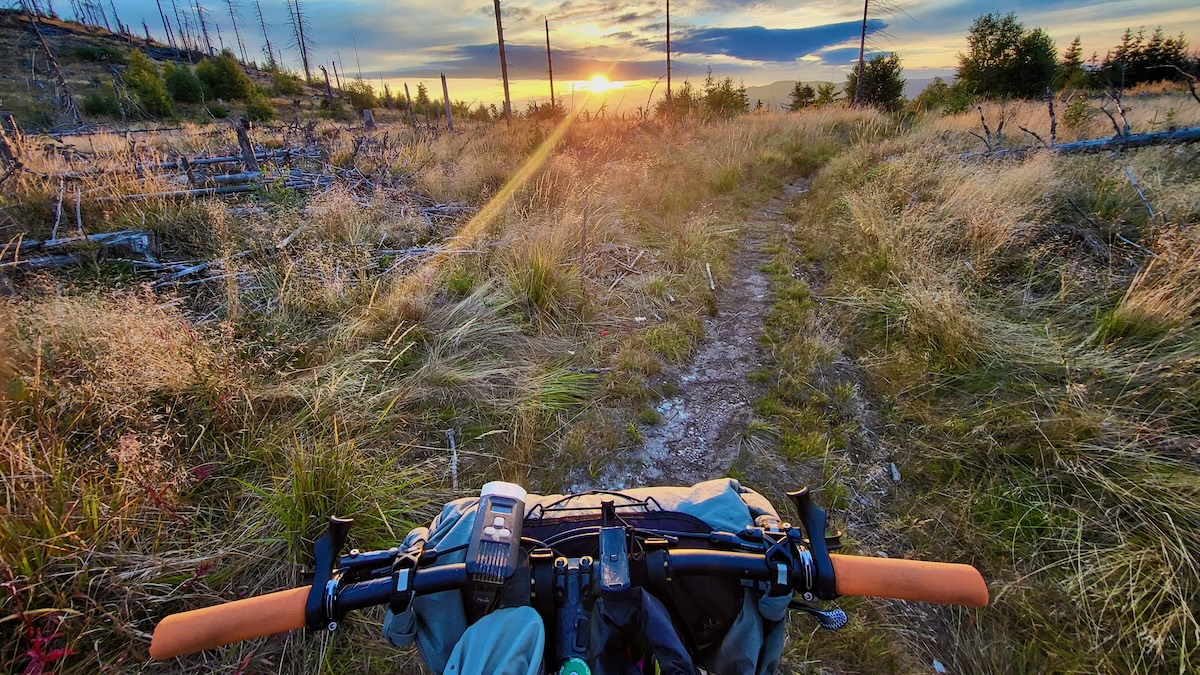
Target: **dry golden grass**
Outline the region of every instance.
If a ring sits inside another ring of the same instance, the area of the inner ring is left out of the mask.
[[[356,546],[386,546],[447,495],[446,428],[457,430],[463,486],[498,476],[555,489],[583,467],[563,463],[560,445],[585,417],[613,426],[593,433],[628,443],[622,430],[667,360],[655,347],[669,343],[687,350],[710,303],[704,264],[720,275],[741,223],[735,213],[785,175],[812,169],[805,152],[831,127],[843,134],[878,133],[892,123],[872,113],[838,111],[812,118],[775,116],[695,128],[634,125],[614,120],[556,128],[531,124],[471,130],[458,136],[414,136],[400,125],[380,129],[398,142],[365,144],[357,155],[348,135],[328,135],[326,147],[334,163],[354,162],[393,186],[376,192],[331,189],[300,200],[268,190],[247,200],[263,214],[213,201],[194,205],[163,200],[84,204],[85,232],[148,226],[164,239],[166,254],[213,260],[205,282],[179,287],[179,296],[147,290],[118,262],[17,281],[17,296],[3,305],[0,434],[3,464],[0,541],[11,610],[29,610],[23,629],[4,641],[0,662],[22,668],[32,662],[74,673],[141,661],[152,624],[166,613],[294,583],[311,540],[328,514],[356,515]],[[227,152],[232,138],[191,127],[167,136],[140,138],[136,149],[114,135],[81,140],[98,166],[114,168],[180,151]],[[177,663],[178,671],[269,661],[284,672],[309,672],[320,647],[267,641]],[[388,647],[365,637],[376,629],[356,622],[328,653],[325,667],[363,672],[394,671]],[[43,234],[58,188],[28,176],[6,197],[12,232]],[[169,181],[85,178],[82,191],[96,197],[170,188]],[[414,206],[463,200],[480,211],[431,225]],[[398,266],[376,251],[430,243],[451,251]],[[32,640],[58,633],[48,644],[75,650],[59,661],[25,653]],[[47,157],[37,170],[64,171],[63,161]],[[611,379],[578,371],[613,364]],[[663,316],[663,327],[638,324],[637,316]]]
[[[830,162],[814,183],[813,195],[798,205],[801,253],[817,259],[841,298],[847,350],[859,359],[895,417],[886,437],[904,474],[894,508],[923,525],[906,527],[906,542],[928,555],[956,554],[979,565],[991,582],[994,605],[966,622],[947,623],[946,648],[928,653],[962,672],[1186,672],[1200,653],[1194,549],[1200,542],[1199,478],[1192,460],[1200,441],[1196,412],[1200,280],[1195,276],[1198,226],[1194,187],[1198,180],[1192,149],[1153,148],[1111,156],[1061,157],[1039,152],[1012,161],[962,161],[956,154],[980,146],[959,135],[978,126],[978,114],[936,118],[888,142],[857,147]],[[1130,96],[1134,132],[1157,129],[1169,108],[1180,125],[1197,123],[1200,109],[1181,96]],[[1045,107],[1010,103],[1006,135],[1019,124],[1036,124]],[[1157,214],[1153,220],[1125,175],[1134,172]],[[993,130],[1002,105],[984,106]],[[1084,135],[1111,135],[1101,127]]]

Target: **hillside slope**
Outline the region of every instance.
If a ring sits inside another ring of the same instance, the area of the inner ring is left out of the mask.
[[[113,115],[88,115],[84,110],[85,99],[91,94],[112,97],[122,104],[131,96],[124,89],[121,80],[130,51],[140,50],[159,66],[169,63],[190,66],[204,59],[204,54],[176,49],[145,38],[131,38],[71,21],[41,18],[37,25],[62,73],[70,92],[86,123],[122,122],[126,125],[151,122],[147,116],[136,114],[134,105],[121,105],[121,111]],[[58,86],[28,14],[12,10],[0,10],[0,49],[11,57],[0,61],[0,110],[14,115],[20,125],[27,129],[49,129],[70,122],[57,101]],[[306,96],[274,97],[270,100],[277,111],[295,116],[315,114],[318,104],[310,99],[320,91],[306,85]],[[184,120],[201,121],[214,119],[205,105],[178,106],[177,115]],[[270,94],[272,84],[271,74],[251,64],[244,69],[261,89]]]

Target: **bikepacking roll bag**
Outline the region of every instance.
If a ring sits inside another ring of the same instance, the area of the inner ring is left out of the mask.
[[[699,668],[718,675],[763,675],[776,672],[783,647],[789,596],[770,597],[754,586],[708,577],[676,577],[665,599],[646,592],[636,613],[602,598],[591,611],[593,649],[632,625],[644,633],[665,673],[692,673]],[[613,501],[623,521],[640,528],[669,531],[681,537],[680,547],[708,548],[707,533],[715,531],[738,533],[761,515],[778,516],[771,504],[759,494],[728,478],[702,482],[690,487],[657,487],[567,495],[527,495],[523,535],[544,541],[559,533],[599,523],[601,502]],[[491,673],[534,675],[541,672],[541,652],[545,644],[529,637],[543,626],[536,611],[483,619],[469,626],[461,591],[449,591],[416,597],[408,611],[398,615],[387,611],[383,633],[395,646],[406,647],[417,643],[423,660],[434,672],[450,674]],[[475,497],[450,501],[428,527],[409,532],[402,546],[410,550],[424,541],[425,548],[448,552],[438,556],[436,564],[464,563],[478,501]],[[632,666],[596,653],[592,670],[599,675],[622,675],[638,671]],[[528,659],[497,659],[496,654],[510,654],[521,645],[540,652]],[[566,550],[565,555],[576,556],[589,553]],[[685,640],[693,653],[682,648]]]

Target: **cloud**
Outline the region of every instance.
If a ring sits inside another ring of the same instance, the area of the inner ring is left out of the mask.
[[[772,29],[759,26],[693,29],[680,39],[673,40],[672,49],[682,54],[709,55],[724,55],[747,61],[768,62],[789,62],[820,51],[825,48],[839,45],[859,36],[862,22],[852,21],[797,29]],[[888,27],[883,20],[871,19],[867,22],[869,35]]]
[[[563,50],[555,49],[552,56],[557,79],[588,79],[595,74],[603,72],[609,79],[623,81],[645,79],[653,80],[665,75],[665,60],[608,59],[599,56],[604,50]],[[437,61],[424,66],[392,69],[382,73],[383,77],[428,77],[431,73],[444,72],[450,77],[467,78],[498,78],[500,73],[497,44],[462,45]],[[546,53],[544,45],[506,44],[505,51],[510,79],[544,79],[547,75]],[[673,71],[681,76],[696,75],[705,72],[705,65],[684,60],[672,62]],[[755,68],[750,65],[730,64],[721,68],[723,74],[750,72]]]
[[[820,58],[822,65],[833,65],[838,66],[856,63],[859,55],[859,49],[856,47],[848,47],[844,48],[835,48],[822,50],[816,54]],[[868,48],[865,53],[864,58],[868,60],[875,55],[886,52],[881,52]]]
[[[501,12],[503,17],[518,20],[524,20],[529,18],[535,16],[536,12],[533,8],[501,3]],[[495,10],[494,5],[488,5],[480,6],[477,10],[477,14],[482,16],[494,18],[495,14]]]

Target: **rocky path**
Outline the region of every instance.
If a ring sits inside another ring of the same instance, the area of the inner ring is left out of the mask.
[[[658,403],[657,409],[663,420],[657,425],[640,424],[643,445],[623,468],[610,470],[598,479],[596,487],[615,489],[635,485],[685,485],[725,475],[737,457],[742,434],[751,418],[753,403],[763,392],[747,377],[764,364],[764,354],[758,338],[762,335],[764,318],[770,306],[770,284],[761,268],[772,259],[765,249],[772,228],[783,227],[783,211],[789,200],[806,189],[806,182],[788,186],[750,217],[743,230],[739,247],[734,255],[731,279],[717,289],[717,316],[705,318],[705,337],[687,371],[679,379],[679,393]]]

